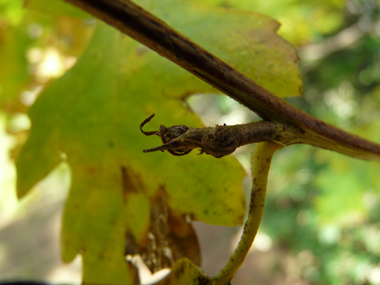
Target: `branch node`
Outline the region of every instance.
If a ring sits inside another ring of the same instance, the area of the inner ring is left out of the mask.
[[[184,125],[178,125],[167,127],[160,125],[159,131],[145,132],[141,128],[152,119],[154,115],[151,115],[140,124],[140,128],[141,132],[148,136],[151,135],[156,135],[160,137],[162,141],[162,145],[154,148],[143,150],[144,153],[158,151],[162,151],[166,150],[173,155],[178,156],[186,155],[196,148],[200,148],[200,154],[206,153],[218,158],[231,154],[240,146],[256,142],[269,141],[273,139],[276,135],[277,126],[275,123],[267,121],[256,122],[245,124],[228,126],[226,124],[213,127],[199,128],[191,128]]]

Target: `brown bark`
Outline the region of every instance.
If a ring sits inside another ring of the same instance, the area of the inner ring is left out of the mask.
[[[198,45],[192,42],[156,17],[130,1],[126,0],[65,0],[105,22],[165,57],[249,108],[265,120],[275,122],[280,127],[284,129],[283,138],[287,145],[298,143],[304,143],[342,153],[356,158],[380,161],[380,145],[344,131],[322,121],[302,111],[281,99],[259,85],[243,74],[234,69]]]

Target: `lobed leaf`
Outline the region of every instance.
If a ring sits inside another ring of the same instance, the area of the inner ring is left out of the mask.
[[[85,283],[132,284],[138,281],[135,268],[124,260],[125,254],[133,255],[139,253],[152,271],[171,266],[174,261],[185,256],[196,264],[200,263],[199,249],[194,231],[189,221],[196,220],[214,224],[237,225],[242,223],[245,210],[244,199],[240,184],[244,174],[240,165],[231,156],[218,160],[208,156],[198,157],[193,153],[185,157],[177,158],[160,153],[143,154],[141,150],[152,147],[151,140],[144,137],[139,131],[138,125],[154,111],[158,116],[148,125],[153,129],[158,129],[158,122],[168,125],[179,124],[201,126],[201,122],[187,107],[183,100],[188,94],[214,91],[211,87],[179,67],[109,27],[100,23],[88,48],[75,66],[62,77],[47,87],[29,111],[33,126],[30,135],[17,161],[18,180],[17,189],[19,197],[25,195],[38,181],[42,179],[66,156],[72,172],[72,184],[65,211],[62,234],[62,253],[64,261],[69,262],[80,252],[83,256],[84,268],[83,279]],[[183,2],[181,6],[175,1],[155,2],[150,3],[141,1],[141,5],[150,5],[149,9],[169,22],[177,22],[177,28],[230,63],[268,87],[281,90],[280,95],[284,96],[295,95],[300,89],[298,71],[288,83],[281,79],[281,72],[294,74],[296,57],[294,50],[274,33],[279,24],[269,18],[255,14],[202,7],[197,9],[191,2]],[[284,68],[277,62],[267,60],[277,54]],[[205,33],[218,28],[224,33]],[[290,65],[284,64],[284,60],[291,61]],[[247,58],[255,59],[248,64]],[[286,44],[277,48],[277,43]],[[178,8],[184,13],[180,17]]]
[[[17,189],[19,197],[25,195],[29,189],[50,172],[61,160],[62,153],[66,154],[72,173],[72,184],[65,211],[62,236],[63,258],[68,263],[80,252],[84,255],[84,282],[109,280],[110,284],[117,284],[122,280],[132,280],[135,275],[134,269],[122,261],[125,254],[139,253],[151,260],[153,255],[162,262],[150,265],[151,271],[170,266],[174,259],[185,256],[192,257],[193,263],[200,264],[199,250],[194,232],[187,220],[192,219],[215,224],[237,225],[242,222],[244,214],[244,198],[241,189],[241,181],[244,175],[241,166],[231,157],[220,160],[205,156],[200,159],[195,153],[179,159],[162,153],[144,155],[141,149],[148,148],[151,141],[139,132],[139,123],[153,111],[166,117],[161,121],[180,122],[191,125],[201,125],[196,115],[188,111],[182,101],[165,96],[166,76],[155,68],[150,68],[155,54],[147,51],[141,54],[141,47],[116,31],[103,25],[99,25],[90,46],[75,66],[61,78],[50,85],[40,96],[30,110],[32,125],[30,136],[17,161],[18,178]],[[106,265],[109,270],[96,270],[101,264]],[[164,198],[157,209],[157,197]],[[162,255],[169,250],[171,256]]]

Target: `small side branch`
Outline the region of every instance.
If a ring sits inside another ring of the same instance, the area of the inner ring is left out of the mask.
[[[212,155],[217,158],[221,158],[234,152],[240,146],[257,142],[270,141],[276,137],[277,133],[277,126],[274,122],[266,121],[254,122],[246,124],[227,126],[229,125],[218,125],[214,127],[198,128],[192,128],[182,125],[177,125],[170,127],[160,126],[160,130],[147,132],[142,130],[145,124],[149,122],[153,118],[154,114],[143,121],[140,125],[140,129],[142,133],[148,136],[152,135],[156,135],[161,138],[163,145],[150,149],[144,150],[143,152],[165,151],[166,150],[170,153],[177,156],[187,154],[196,148],[200,148],[200,154],[204,153]]]
[[[251,159],[251,164],[253,184],[251,192],[251,196],[248,217],[243,230],[241,238],[234,252],[225,266],[213,279],[213,285],[227,285],[236,273],[243,262],[256,236],[262,217],[266,194],[268,175],[273,154],[282,147],[281,145],[273,142],[265,142],[263,143],[257,144],[252,152]]]

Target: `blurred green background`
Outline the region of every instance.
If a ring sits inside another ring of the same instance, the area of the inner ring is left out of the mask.
[[[232,284],[268,284],[380,284],[380,167],[378,163],[361,161],[328,151],[301,145],[284,148],[276,154],[273,162],[264,216],[259,235],[248,258]],[[25,112],[44,86],[61,75],[74,64],[90,39],[94,23],[47,12],[30,1],[12,0],[0,0],[0,280],[15,278],[80,283],[80,262],[64,266],[59,259],[59,227],[61,211],[69,185],[70,177],[66,166],[62,165],[20,203],[16,200],[14,187],[15,183],[14,159],[27,136],[30,124]],[[299,66],[304,82],[304,96],[286,100],[313,115],[336,126],[380,143],[380,1],[340,0],[285,0],[281,1],[245,0],[206,0],[207,4],[259,12],[275,18],[282,24],[278,33],[298,48],[301,59]],[[255,115],[226,96],[216,95],[197,95],[189,98],[189,104],[199,114],[206,125],[242,123],[257,119]],[[203,251],[203,271],[212,275],[220,269],[240,236],[240,228],[223,228],[196,223]],[[249,173],[249,146],[238,150],[235,154]],[[242,184],[248,194],[250,183],[248,177]]]

